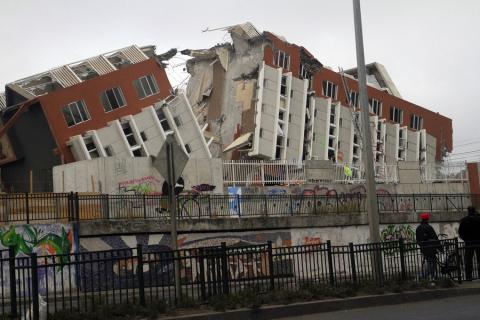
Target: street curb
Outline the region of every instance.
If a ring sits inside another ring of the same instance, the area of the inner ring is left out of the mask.
[[[187,320],[236,320],[253,319],[262,320],[282,318],[327,312],[351,309],[364,308],[387,305],[391,305],[445,298],[457,296],[462,296],[480,294],[480,287],[454,288],[417,291],[358,297],[354,297],[342,299],[333,299],[317,301],[295,303],[288,305],[279,305],[265,306],[258,309],[243,309],[231,310],[224,312],[210,312],[202,314],[167,317],[158,318],[164,320],[178,319]]]

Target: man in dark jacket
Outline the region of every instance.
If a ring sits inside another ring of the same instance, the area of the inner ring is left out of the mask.
[[[416,232],[416,240],[420,247],[421,252],[426,260],[427,266],[426,274],[423,276],[428,277],[432,280],[436,279],[437,273],[436,263],[437,261],[437,251],[443,251],[440,242],[436,233],[432,226],[429,224],[429,220],[430,216],[429,213],[422,213],[420,216],[421,220],[421,224],[417,227]]]
[[[473,266],[473,256],[475,253],[477,260],[477,270],[480,270],[480,249],[480,217],[477,212],[475,208],[471,206],[472,207],[468,207],[468,215],[461,219],[458,232],[460,237],[465,243],[465,253],[464,257],[466,278],[468,282],[472,280]]]

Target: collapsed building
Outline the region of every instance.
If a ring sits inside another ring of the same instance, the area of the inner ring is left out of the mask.
[[[191,75],[186,92],[201,125],[207,125],[207,135],[213,138],[211,150],[213,156],[228,159],[284,160],[297,163],[306,160],[331,160],[335,162],[356,164],[361,162],[361,127],[359,123],[359,99],[356,69],[337,72],[319,62],[306,48],[288,42],[282,37],[269,32],[259,32],[250,22],[225,28],[230,33],[232,41],[206,50],[185,50],[181,52],[192,57],[187,64],[187,70]],[[367,78],[374,159],[378,164],[412,161],[422,164],[431,163],[441,160],[445,152],[452,150],[452,122],[449,118],[404,100],[384,67],[377,62],[367,65]]]
[[[288,42],[282,37],[269,32],[260,32],[250,22],[225,28],[232,41],[201,50],[188,49],[180,52],[191,57],[185,67],[190,76],[185,91],[173,90],[165,73],[165,63],[178,52],[174,49],[158,56],[153,46],[131,46],[60,67],[7,84],[0,98],[1,119],[3,126],[0,130],[0,165],[3,191],[32,191],[32,179],[37,182],[34,191],[113,191],[125,181],[144,181],[136,176],[140,172],[157,185],[162,178],[149,169],[134,171],[139,166],[145,166],[149,159],[135,159],[157,154],[168,135],[172,135],[191,160],[187,169],[186,186],[214,185],[219,193],[230,183],[258,183],[257,176],[268,177],[267,182],[286,171],[275,167],[267,172],[262,168],[244,166],[245,179],[239,179],[235,160],[280,160],[284,163],[324,162],[326,170],[340,169],[341,177],[329,180],[343,181],[343,163],[351,166],[356,181],[361,181],[362,139],[356,69],[336,72],[325,66],[305,48]],[[367,77],[373,152],[376,165],[407,163],[415,163],[417,167],[441,160],[445,152],[452,150],[452,120],[439,114],[404,100],[384,67],[377,62],[367,65]],[[304,180],[287,175],[275,183],[293,183]],[[130,167],[135,173],[130,176],[116,167]],[[57,168],[57,177],[52,178],[53,167]],[[83,181],[80,188],[75,177]],[[390,182],[399,181],[395,176]]]
[[[173,92],[165,72],[162,60],[167,59],[177,52],[169,52],[164,55],[156,55],[154,46],[141,47],[131,46],[60,67],[7,84],[0,100],[3,126],[0,132],[3,156],[0,160],[3,189],[10,191],[31,191],[31,173],[35,174],[34,180],[42,182],[36,186],[35,191],[52,191],[52,167],[77,161],[113,156],[120,157],[146,157],[157,154],[168,135],[174,135],[175,139],[189,157],[204,159],[212,158],[209,149],[189,103],[184,94]]]

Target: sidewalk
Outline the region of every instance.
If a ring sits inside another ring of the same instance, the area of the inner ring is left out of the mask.
[[[234,320],[255,319],[262,320],[283,318],[318,313],[361,308],[378,306],[399,304],[460,296],[480,294],[480,282],[467,282],[452,288],[429,289],[398,293],[390,293],[379,295],[358,296],[343,299],[339,298],[305,302],[294,303],[287,305],[267,305],[263,306],[258,309],[245,309],[229,310],[225,312],[208,312],[195,314],[178,312],[176,316],[167,316],[157,318],[160,320],[169,320],[173,319],[190,320],[224,320],[222,319]]]

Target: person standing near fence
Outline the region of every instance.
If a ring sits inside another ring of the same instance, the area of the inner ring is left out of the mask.
[[[464,258],[466,278],[467,281],[471,281],[473,272],[473,257],[475,253],[477,261],[477,271],[480,270],[480,217],[478,213],[474,207],[470,206],[468,209],[468,215],[460,220],[459,231],[458,229],[459,236],[465,243],[465,251]]]
[[[429,223],[430,215],[429,213],[423,213],[420,215],[421,223],[416,230],[416,240],[419,246],[420,246],[420,250],[427,264],[426,269],[424,276],[431,280],[435,280],[437,276],[437,270],[436,266],[437,260],[437,251],[443,251],[437,234],[433,228]]]

